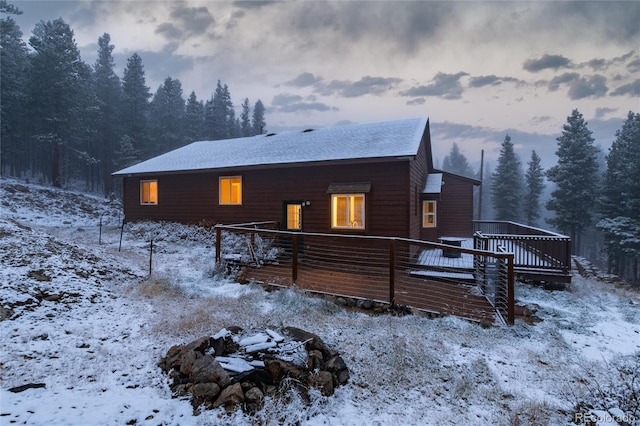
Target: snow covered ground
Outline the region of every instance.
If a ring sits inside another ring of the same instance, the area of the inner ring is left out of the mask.
[[[418,315],[399,317],[346,310],[320,298],[308,297],[296,289],[267,292],[257,285],[242,285],[213,276],[213,236],[205,231],[174,224],[140,224],[126,226],[120,252],[119,206],[100,198],[2,179],[0,183],[1,216],[0,221],[0,424],[63,425],[149,424],[211,425],[220,424],[385,425],[392,424],[421,425],[566,425],[592,408],[603,417],[598,424],[613,424],[616,419],[640,426],[639,403],[632,400],[640,388],[640,294],[631,290],[576,276],[569,291],[552,291],[517,283],[517,300],[543,320],[534,326],[518,321],[515,326],[484,328],[454,317],[431,319]],[[156,364],[172,345],[184,343],[234,325],[249,329],[295,326],[319,335],[330,347],[341,352],[351,372],[351,380],[331,397],[315,395],[309,404],[293,396],[287,405],[271,399],[253,418],[239,412],[208,411],[196,416],[188,400],[172,399],[168,381]],[[153,273],[149,276],[149,238],[154,237]],[[16,393],[7,390],[24,384],[45,384]]]

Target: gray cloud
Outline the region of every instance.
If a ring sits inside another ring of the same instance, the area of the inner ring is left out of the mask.
[[[614,113],[619,110],[616,108],[608,108],[604,107],[606,108],[596,108],[595,114],[595,118],[597,119],[601,119],[602,118],[606,115],[610,113]]]
[[[286,3],[291,7],[291,14],[283,17],[279,23],[287,27],[282,29],[302,40],[320,40],[325,36],[349,44],[354,41],[367,40],[376,40],[379,48],[388,47],[395,53],[413,53],[427,42],[442,38],[448,28],[452,18],[456,15],[455,10],[465,10],[454,2],[405,2],[399,3],[388,1],[365,2],[361,1],[333,1],[327,2],[303,1]],[[336,45],[335,49],[340,49],[340,45]]]
[[[469,87],[477,88],[489,85],[499,85],[504,82],[508,82],[521,83],[519,79],[511,77],[499,77],[495,75],[489,75],[485,76],[471,77],[469,81]]]
[[[600,75],[595,75],[588,77],[582,77],[572,82],[568,92],[570,99],[575,100],[590,97],[602,97],[607,93],[608,89],[606,85],[606,78]]]
[[[525,61],[523,65],[523,69],[530,72],[537,72],[541,71],[545,69],[552,69],[556,70],[560,68],[571,68],[571,61],[567,58],[561,55],[553,55],[545,54],[541,57],[536,59],[530,59]]]
[[[470,78],[469,87],[481,87],[489,85],[497,85],[501,83],[501,79],[495,75],[484,76],[474,77]]]
[[[423,98],[414,98],[416,99],[408,100],[406,103],[406,104],[411,106],[416,105],[424,105],[426,102],[427,101]]]
[[[327,96],[336,95],[349,98],[359,97],[367,95],[381,95],[391,90],[395,84],[402,82],[402,79],[396,78],[392,78],[365,76],[355,82],[344,80],[335,80],[325,83],[320,78],[316,78],[313,84],[314,91],[322,95]],[[313,74],[304,73],[286,84],[293,85],[292,82],[298,83],[299,88],[302,84],[307,85],[312,81]]]
[[[537,116],[532,118],[531,121],[531,122],[535,124],[539,124],[553,120],[553,117],[546,115],[544,116]]]
[[[556,33],[558,28],[569,29],[569,33],[576,38],[590,38],[597,42],[604,39],[612,40],[618,43],[635,42],[637,45],[637,40],[640,33],[640,8],[637,1],[554,1],[552,2],[540,2],[539,13],[532,13],[528,20],[539,33],[545,31]]]
[[[251,0],[247,1],[239,0],[233,2],[233,5],[239,8],[250,9],[258,9],[263,7],[272,5],[280,2],[279,1],[263,0]]]
[[[348,85],[341,90],[341,95],[345,97],[357,97],[370,94],[377,95],[383,94],[391,89],[393,85],[401,82],[403,80],[396,78],[389,78],[365,76],[358,81]]]
[[[640,71],[640,58],[638,58],[628,63],[626,66],[630,73],[635,73]]]
[[[439,72],[433,79],[431,84],[418,86],[412,88],[399,93],[403,96],[420,97],[430,97],[428,96],[438,97],[444,99],[460,99],[463,92],[463,88],[460,82],[461,78],[468,75],[468,73],[462,72],[454,74],[447,74]]]
[[[315,84],[320,82],[322,79],[319,77],[314,76],[314,74],[307,72],[303,72],[293,79],[285,83],[287,85],[297,87],[304,87],[311,86]]]
[[[587,66],[592,69],[597,71],[606,69],[608,65],[607,61],[603,59],[592,59],[586,63]]]
[[[336,107],[332,107],[323,103],[317,102],[304,102],[302,96],[286,93],[280,93],[282,94],[275,95],[271,102],[271,106],[274,111],[285,113],[291,113],[313,111],[325,112],[328,111],[335,111],[340,110]]]
[[[553,78],[548,84],[548,89],[551,91],[555,91],[559,89],[561,84],[566,84],[574,82],[580,78],[580,74],[573,72],[575,73],[564,73],[560,75]]]
[[[183,32],[190,35],[206,33],[209,27],[215,23],[214,18],[206,7],[185,7],[181,4],[178,4],[171,12],[171,17],[174,22],[178,22]]]
[[[282,94],[275,95],[271,103],[272,106],[278,107],[300,102],[304,99],[300,96],[286,93],[280,93]]]
[[[180,39],[184,33],[172,23],[165,22],[161,24],[156,28],[155,33],[160,34],[164,36],[168,39],[173,40]]]
[[[640,79],[636,79],[634,82],[620,86],[611,92],[611,96],[625,96],[623,95],[636,96],[636,97],[640,96]]]

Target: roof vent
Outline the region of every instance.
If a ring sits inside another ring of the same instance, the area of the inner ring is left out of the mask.
[[[316,129],[309,128],[311,129],[307,129],[303,130],[303,133],[306,133],[314,131]]]
[[[276,135],[276,133],[270,133],[266,134],[266,137],[270,137]]]

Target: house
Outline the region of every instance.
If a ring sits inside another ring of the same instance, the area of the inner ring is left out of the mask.
[[[471,237],[473,232],[473,188],[479,181],[433,169],[430,132],[428,117],[277,133],[235,139],[196,142],[116,172],[113,176],[122,178],[125,221],[156,220],[195,223],[203,222],[227,224],[263,221],[278,221],[282,230],[401,237],[434,241],[443,236]]]

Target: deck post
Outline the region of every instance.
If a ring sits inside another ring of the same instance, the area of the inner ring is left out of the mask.
[[[390,239],[389,262],[389,300],[392,307],[395,306],[395,265],[396,243],[396,239]]]
[[[515,321],[515,286],[514,279],[515,281],[514,266],[514,255],[510,254],[508,258],[508,280],[507,287],[508,285],[507,294],[507,321],[509,325],[514,325]]]
[[[215,260],[216,264],[219,264],[221,256],[221,230],[219,227],[215,227],[216,242],[215,245]]]
[[[298,235],[294,234],[292,236],[292,282],[296,284],[298,273]]]

